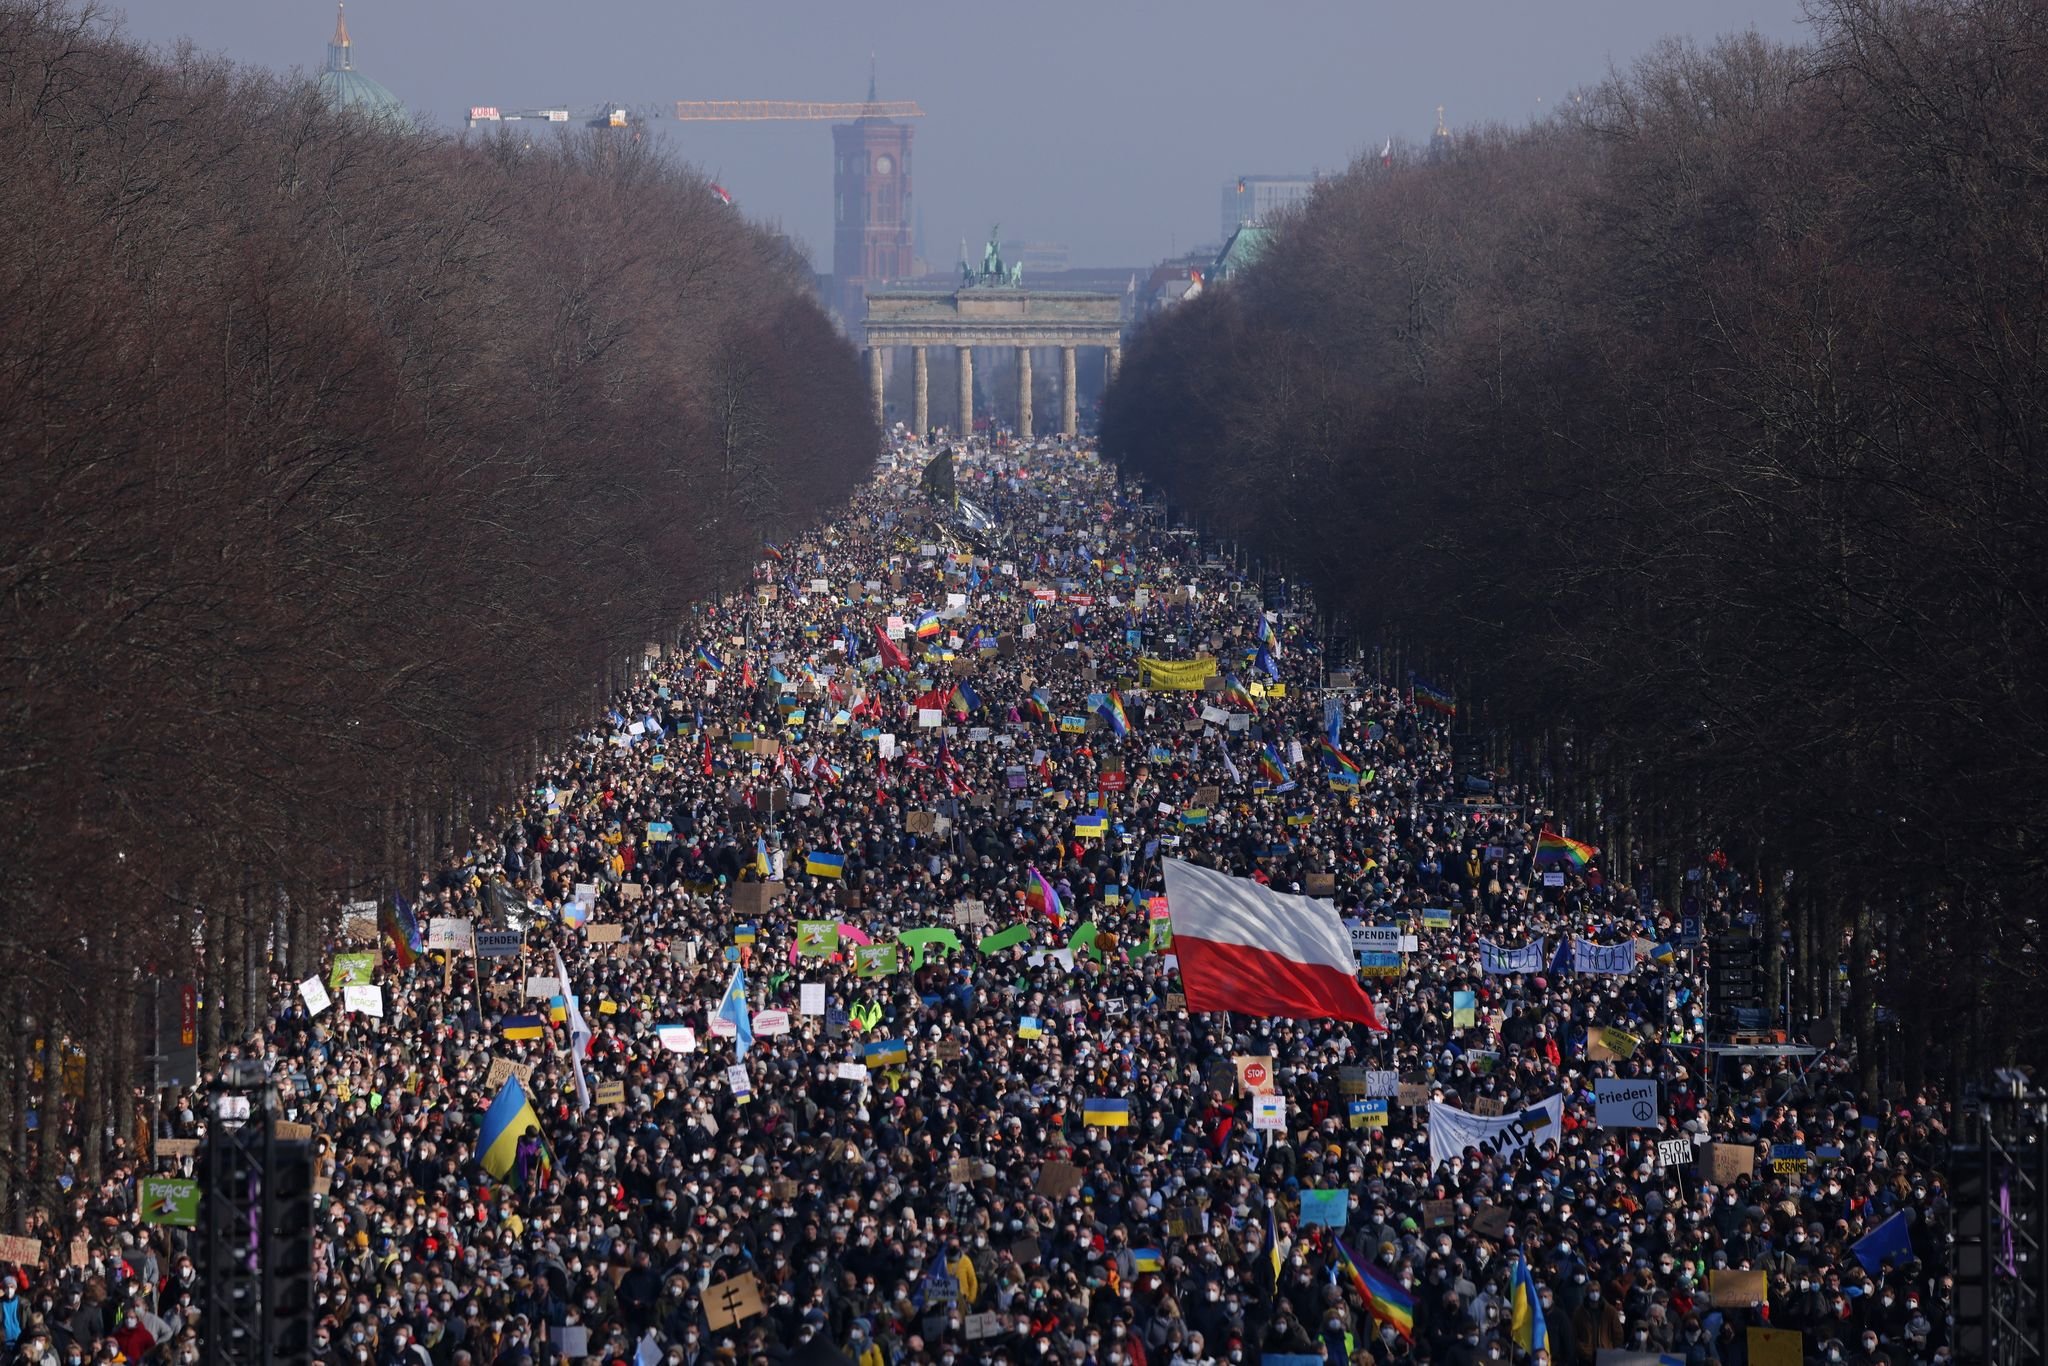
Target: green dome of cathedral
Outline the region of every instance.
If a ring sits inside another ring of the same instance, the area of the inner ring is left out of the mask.
[[[331,108],[406,127],[412,122],[406,107],[392,92],[354,67],[351,43],[343,14],[338,4],[337,28],[328,46],[325,68],[317,80],[323,97]]]

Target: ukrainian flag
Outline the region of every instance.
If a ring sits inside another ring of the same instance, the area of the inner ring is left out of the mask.
[[[843,874],[846,858],[845,854],[822,851],[812,851],[806,854],[805,870],[807,874],[832,878],[840,878]]]
[[[1518,1256],[1513,1271],[1510,1294],[1511,1310],[1511,1336],[1524,1353],[1549,1350],[1547,1327],[1538,1290],[1524,1257]]]
[[[863,1060],[870,1069],[906,1064],[908,1059],[907,1044],[902,1039],[876,1040],[863,1047]]]
[[[560,995],[549,997],[548,1006],[548,1019],[554,1023],[567,1023],[567,1011],[566,998]]]
[[[544,1037],[546,1028],[541,1016],[530,1014],[505,1016],[501,1023],[501,1034],[508,1040],[532,1040]]]
[[[735,943],[741,945],[755,944],[758,939],[758,933],[757,926],[751,922],[743,922],[736,927],[735,934]]]
[[[1073,827],[1075,836],[1083,838],[1104,838],[1108,831],[1108,817],[1106,812],[1097,810],[1077,818]]]
[[[1140,1272],[1159,1272],[1163,1270],[1163,1256],[1161,1250],[1154,1248],[1134,1248],[1132,1252],[1134,1269]]]
[[[1128,1127],[1130,1119],[1129,1100],[1118,1098],[1092,1098],[1084,1101],[1083,1112],[1084,1124],[1103,1127]]]
[[[1650,952],[1650,959],[1661,967],[1669,968],[1675,965],[1675,948],[1669,941],[1657,943]]]
[[[1043,1031],[1040,1021],[1037,1017],[1024,1016],[1020,1018],[1017,1032],[1019,1038],[1028,1039],[1037,1039],[1043,1037]]]
[[[756,870],[765,879],[771,871],[771,863],[768,850],[763,837],[757,837],[756,862]]]
[[[516,1076],[509,1076],[483,1118],[477,1146],[481,1164],[486,1173],[498,1180],[506,1180],[514,1168],[519,1140],[531,1129],[539,1131],[538,1118],[522,1085]]]

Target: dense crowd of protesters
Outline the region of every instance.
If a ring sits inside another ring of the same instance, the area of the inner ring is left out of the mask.
[[[442,917],[525,931],[520,955],[493,959],[379,943],[381,1016],[310,1002],[279,980],[268,1025],[233,1054],[266,1061],[289,1119],[312,1125],[333,1162],[317,1211],[320,1362],[504,1366],[585,1351],[590,1361],[1040,1362],[1175,1366],[1287,1356],[1332,1362],[1597,1364],[1619,1351],[1746,1366],[1757,1326],[1814,1362],[1943,1362],[1950,1358],[1941,1163],[1950,1114],[1940,1097],[1856,1095],[1847,1058],[1768,1053],[1709,1062],[1701,953],[1680,930],[1735,931],[1755,920],[1754,874],[1700,849],[1678,906],[1598,858],[1549,885],[1532,855],[1545,818],[1523,774],[1473,784],[1452,770],[1444,705],[1419,707],[1406,681],[1334,678],[1302,590],[1263,597],[1078,446],[961,450],[958,492],[988,516],[972,530],[918,487],[925,451],[905,450],[835,523],[764,555],[755,592],[719,605],[535,783],[531,798],[405,898],[421,928]],[[189,1231],[142,1221],[137,1174],[187,1168],[115,1142],[105,1182],[63,1179],[65,1203],[41,1224],[42,1260],[0,1274],[1,1359],[31,1363],[209,1360],[195,1320],[208,1291]],[[1186,1013],[1168,937],[1152,920],[1164,856],[1197,859],[1415,935],[1413,951],[1366,981],[1386,1027]],[[1563,1093],[1562,1128],[1506,1158],[1471,1148],[1430,1169],[1429,1104],[1511,1115]],[[505,1180],[484,1174],[477,1142],[499,1058],[524,1067],[539,1126]],[[1657,945],[1625,973],[1482,972],[1478,947],[1570,940]],[[1604,1130],[1593,1122],[1595,1078],[1657,1079],[1660,1127]],[[1142,689],[1138,658],[1216,659],[1224,691]],[[1337,1240],[1413,1300],[1412,1327],[1367,1310]],[[854,948],[937,927],[960,940],[904,949],[894,974],[856,975]],[[1269,1057],[1282,1127],[1258,1128],[1234,1059]],[[1548,1343],[1516,1345],[1512,1278],[1525,1262],[1539,1290]],[[761,1310],[727,1322],[706,1289],[751,1275]],[[754,1036],[743,1061],[719,1008],[740,972]],[[196,1091],[166,1111],[159,1137],[201,1137],[207,1101]],[[832,957],[796,954],[798,921],[849,926]],[[1851,1249],[1903,1209],[1910,1238],[1880,1261]],[[1302,1220],[1305,1192],[1348,1191],[1341,1229]],[[582,1102],[560,993],[589,1025]],[[1399,1074],[1400,1091],[1354,1115],[1364,1074]],[[1764,1273],[1763,1303],[1711,1292],[1744,1269]],[[1087,1122],[1098,1098],[1128,1101],[1127,1127]],[[1689,1139],[1696,1165],[1661,1162],[1658,1140]],[[977,941],[1021,924],[1026,942],[983,954]],[[506,1038],[506,1019],[534,1012],[543,1037]],[[1107,810],[1103,834],[1077,835],[1076,816]],[[825,1014],[803,1014],[803,986],[825,987]]]

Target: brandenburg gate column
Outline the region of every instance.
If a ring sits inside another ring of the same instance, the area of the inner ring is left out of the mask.
[[[973,430],[973,349],[970,345],[958,346],[958,419],[960,426],[959,439],[964,442],[971,438]]]
[[[928,408],[928,364],[926,347],[920,345],[913,348],[914,367],[913,384],[915,434],[922,439],[929,431]]]
[[[1070,438],[1077,433],[1077,392],[1076,347],[1069,345],[1062,347],[1062,394],[1061,435]]]
[[[1029,440],[1033,435],[1033,377],[1031,347],[1021,345],[1017,350],[1018,378],[1019,389],[1018,434],[1020,438]]]
[[[879,425],[885,425],[883,352],[880,346],[869,346],[868,351],[869,382],[874,415]]]
[[[1105,356],[1106,370],[1106,381],[1113,384],[1119,375],[1121,356],[1121,349],[1119,344],[1112,344],[1106,350]]]

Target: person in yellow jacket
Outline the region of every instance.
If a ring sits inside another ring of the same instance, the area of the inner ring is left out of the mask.
[[[959,1288],[959,1302],[963,1307],[971,1308],[977,1303],[979,1292],[979,1279],[972,1261],[957,1243],[949,1243],[948,1250],[947,1272],[957,1280]]]
[[[851,1327],[845,1350],[856,1362],[858,1366],[888,1366],[887,1358],[879,1345],[873,1338],[869,1320],[865,1318],[856,1318]]]

